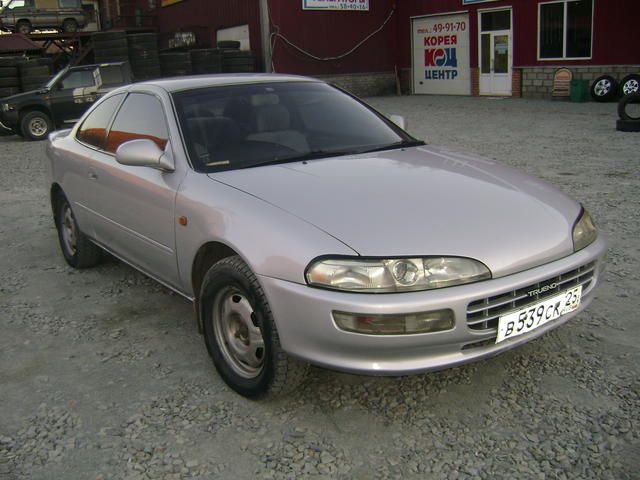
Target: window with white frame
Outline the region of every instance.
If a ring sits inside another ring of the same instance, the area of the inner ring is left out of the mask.
[[[539,4],[539,59],[560,59],[591,58],[592,38],[593,0],[562,0],[553,2]]]

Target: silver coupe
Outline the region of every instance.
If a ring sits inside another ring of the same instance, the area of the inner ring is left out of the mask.
[[[51,201],[62,252],[68,264],[79,269],[99,263],[103,249],[194,302],[198,325],[219,374],[237,393],[254,397],[288,391],[301,381],[309,363],[337,370],[372,375],[403,375],[440,369],[490,357],[534,339],[570,319],[590,304],[601,272],[607,244],[584,207],[550,185],[497,162],[425,144],[406,133],[402,117],[387,118],[347,93],[316,79],[281,75],[221,75],[160,80],[130,85],[111,92],[90,109],[72,129],[52,133],[48,145]]]

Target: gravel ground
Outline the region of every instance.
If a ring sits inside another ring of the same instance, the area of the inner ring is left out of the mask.
[[[301,391],[278,401],[254,402],[238,397],[223,384],[210,362],[188,303],[115,259],[87,272],[69,269],[59,253],[44,186],[44,143],[27,143],[16,137],[0,137],[0,203],[2,208],[0,286],[0,479],[241,478],[434,478],[633,479],[640,470],[639,331],[638,327],[640,207],[640,134],[615,132],[615,104],[575,104],[538,101],[432,97],[370,98],[381,111],[406,115],[412,133],[433,143],[482,154],[516,166],[552,182],[586,204],[611,242],[608,270],[593,306],[567,325],[523,347],[490,360],[438,373],[400,378],[367,378],[315,369]]]

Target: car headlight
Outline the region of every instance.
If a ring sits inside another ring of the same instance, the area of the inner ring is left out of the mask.
[[[422,258],[384,259],[366,260],[346,258],[322,259],[311,263],[305,274],[308,284],[312,286],[362,293],[380,293],[429,290],[474,282],[491,278],[491,273],[485,265],[473,259],[458,257],[428,257]]]
[[[589,213],[583,208],[580,216],[573,229],[573,235],[574,253],[590,245],[597,237],[597,229]]]

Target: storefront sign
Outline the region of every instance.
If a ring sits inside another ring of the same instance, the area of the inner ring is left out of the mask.
[[[302,5],[303,10],[346,10],[369,11],[369,0],[302,0],[303,6]]]
[[[468,14],[453,14],[414,19],[412,23],[413,33],[413,76],[415,93],[470,95],[469,27]]]

